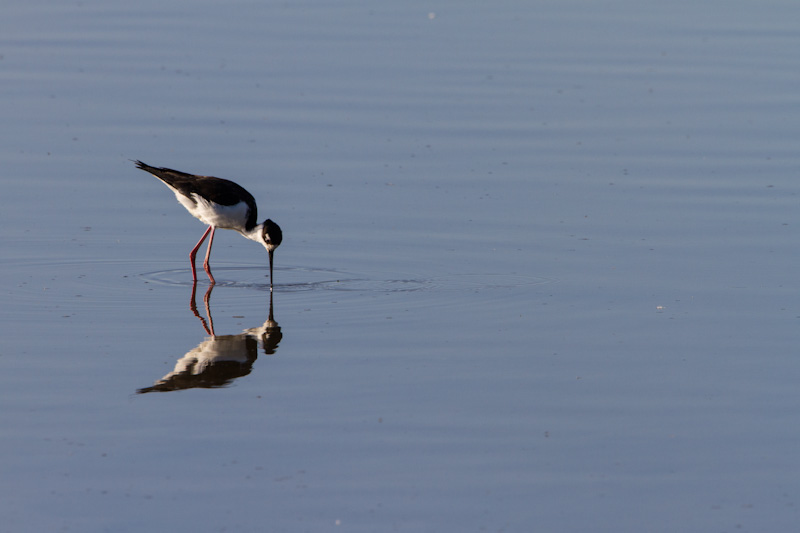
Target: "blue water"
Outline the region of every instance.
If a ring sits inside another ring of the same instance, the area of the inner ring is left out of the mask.
[[[627,531],[792,531],[798,522],[798,343],[797,166],[798,8],[793,2],[729,3],[460,2],[376,4],[356,0],[342,3],[87,2],[10,2],[0,18],[0,152],[3,162],[0,208],[0,428],[0,514],[8,531]],[[136,169],[129,159],[237,180],[259,201],[259,217],[279,222],[285,238],[277,252],[271,321],[266,253],[234,232],[217,231],[211,263],[218,283],[209,294],[202,275],[193,299],[188,253],[204,230],[156,179]]]

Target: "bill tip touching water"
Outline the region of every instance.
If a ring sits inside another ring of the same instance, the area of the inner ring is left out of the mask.
[[[163,182],[175,195],[178,202],[186,208],[191,215],[209,226],[190,253],[190,258],[193,280],[197,281],[195,258],[198,250],[208,236],[209,241],[203,266],[212,284],[216,282],[211,272],[209,260],[216,228],[235,230],[247,238],[263,245],[268,252],[270,277],[270,291],[273,287],[273,251],[282,243],[282,232],[280,227],[270,219],[257,224],[257,207],[254,197],[245,189],[233,181],[209,176],[195,175],[163,167],[154,167],[137,160],[132,160],[138,168],[151,174]]]

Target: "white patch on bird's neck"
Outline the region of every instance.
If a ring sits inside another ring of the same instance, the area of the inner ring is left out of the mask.
[[[262,223],[257,225],[249,232],[243,231],[241,232],[243,236],[260,244],[265,247],[268,251],[272,251],[277,247],[270,243],[265,242],[263,235],[263,230],[264,224]]]
[[[257,224],[250,232],[244,231],[242,233],[243,236],[264,246],[269,250],[269,248],[263,239],[263,223],[261,224]]]

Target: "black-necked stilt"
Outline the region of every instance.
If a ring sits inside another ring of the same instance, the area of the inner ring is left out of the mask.
[[[215,280],[210,270],[209,260],[214,234],[216,228],[236,230],[249,239],[260,243],[268,250],[270,274],[270,286],[272,290],[273,252],[282,243],[282,233],[280,227],[269,219],[260,224],[256,224],[257,214],[257,207],[253,196],[241,186],[229,180],[208,176],[198,176],[166,168],[157,168],[136,160],[137,167],[155,176],[163,182],[174,192],[177,199],[192,215],[209,226],[190,254],[193,279],[197,281],[195,266],[195,258],[198,250],[206,238],[210,235],[208,247],[203,267],[214,285]]]

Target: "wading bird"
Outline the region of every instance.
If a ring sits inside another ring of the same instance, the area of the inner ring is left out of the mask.
[[[209,259],[214,237],[216,228],[236,230],[247,238],[263,245],[269,254],[270,287],[272,291],[273,251],[282,243],[282,233],[280,227],[269,219],[257,225],[257,205],[252,195],[242,187],[232,181],[215,177],[194,175],[166,168],[153,167],[137,160],[136,166],[160,179],[173,191],[177,199],[193,216],[209,226],[190,254],[193,279],[197,281],[195,258],[198,250],[208,236],[209,242],[203,266],[212,284],[216,283],[210,269]]]

